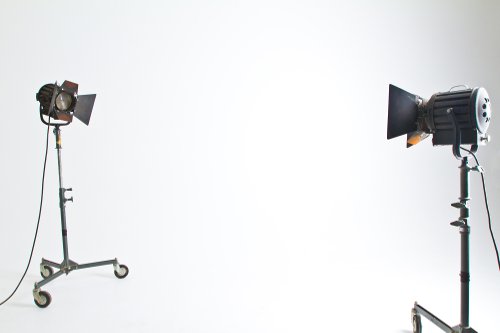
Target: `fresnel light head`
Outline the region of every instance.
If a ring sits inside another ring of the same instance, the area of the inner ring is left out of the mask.
[[[47,84],[40,88],[39,92],[35,95],[40,104],[40,117],[43,123],[49,124],[44,117],[45,116],[58,120],[60,122],[54,123],[49,123],[52,125],[67,125],[72,122],[74,116],[87,125],[89,124],[91,114],[96,95],[78,95],[78,84],[68,81],[64,81],[62,85],[58,87],[57,82],[54,84]]]
[[[434,94],[427,100],[403,90],[393,85],[389,85],[389,97],[387,139],[391,139],[407,133],[407,147],[413,146],[432,134],[433,138],[433,145],[453,145],[453,154],[460,159],[460,144],[466,144],[471,145],[471,151],[476,152],[479,144],[485,144],[489,141],[489,137],[486,133],[491,119],[491,110],[490,99],[485,89],[481,87],[470,89],[457,90]]]

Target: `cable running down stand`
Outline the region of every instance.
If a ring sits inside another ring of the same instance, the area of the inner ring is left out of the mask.
[[[71,271],[76,270],[89,268],[108,265],[113,265],[114,273],[117,278],[122,279],[128,275],[129,271],[128,266],[119,263],[117,259],[108,260],[82,264],[79,264],[69,259],[66,218],[65,206],[67,201],[73,201],[73,197],[67,198],[65,193],[73,190],[70,188],[64,188],[62,176],[61,145],[61,135],[60,126],[62,126],[58,124],[54,126],[54,132],[56,139],[56,146],[58,161],[59,187],[60,214],[61,222],[63,250],[63,259],[62,263],[58,263],[42,258],[40,266],[40,270],[43,280],[35,283],[33,291],[34,301],[37,306],[44,308],[48,306],[51,302],[51,297],[49,293],[40,288],[64,274],[68,275]],[[55,273],[54,268],[58,270]]]

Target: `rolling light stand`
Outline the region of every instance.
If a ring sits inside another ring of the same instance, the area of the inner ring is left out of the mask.
[[[71,124],[74,116],[86,125],[90,124],[89,123],[96,95],[78,95],[78,84],[70,81],[64,81],[62,85],[54,84],[47,84],[41,87],[39,91],[36,95],[36,99],[40,102],[40,119],[45,125],[54,127],[58,164],[59,188],[59,200],[63,249],[63,261],[58,263],[42,258],[40,266],[40,270],[43,280],[35,283],[33,291],[34,301],[37,306],[44,308],[48,306],[51,302],[51,295],[40,288],[64,274],[68,274],[74,270],[90,268],[109,265],[113,265],[114,273],[117,278],[122,279],[128,275],[129,271],[128,267],[119,263],[116,259],[80,264],[70,260],[68,252],[68,247],[66,217],[66,201],[73,201],[72,197],[66,198],[66,192],[71,192],[72,188],[67,188],[63,187],[62,171],[61,148],[61,127]],[[51,123],[51,118],[57,121],[56,123]],[[58,272],[53,272],[55,267]],[[46,116],[47,120],[43,117]]]
[[[457,221],[451,222],[451,225],[459,228],[461,239],[461,270],[460,275],[461,289],[460,324],[452,328],[416,302],[412,310],[413,333],[421,333],[422,329],[421,316],[423,316],[433,323],[442,330],[447,333],[478,333],[469,326],[469,286],[470,280],[469,263],[470,259],[469,254],[469,242],[470,228],[468,224],[469,212],[467,205],[469,198],[469,171],[483,172],[482,167],[478,166],[471,168],[468,165],[468,160],[466,156],[462,158],[460,169],[460,193],[459,202],[451,204],[452,206],[460,210],[460,216]],[[457,153],[456,148],[453,153]]]
[[[76,270],[89,268],[108,265],[113,265],[114,269],[114,273],[117,278],[122,279],[128,275],[129,270],[126,265],[119,264],[117,259],[89,263],[83,264],[79,264],[69,259],[67,233],[65,205],[67,201],[73,201],[73,197],[66,198],[65,193],[72,191],[72,188],[63,188],[61,152],[61,134],[60,125],[55,125],[54,132],[56,139],[56,145],[58,161],[59,187],[60,214],[61,222],[63,249],[63,261],[59,264],[42,258],[40,266],[40,270],[43,280],[35,283],[33,291],[34,301],[37,306],[44,308],[48,306],[51,302],[51,297],[49,293],[40,289],[40,288],[64,274],[68,275],[71,271]],[[53,267],[59,270],[54,273]]]

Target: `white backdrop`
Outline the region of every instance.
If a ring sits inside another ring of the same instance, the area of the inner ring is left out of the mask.
[[[60,261],[62,254],[57,196],[57,169],[54,141],[51,133],[43,217],[32,266],[17,295],[0,310],[0,327],[3,332],[24,332],[28,330],[85,332],[118,329],[123,332],[363,332],[410,332],[410,309],[415,299],[453,325],[459,323],[459,232],[448,224],[459,215],[449,204],[459,197],[459,164],[448,147],[432,147],[430,140],[407,150],[403,138],[386,141],[388,83],[425,97],[459,84],[486,87],[493,102],[492,142],[477,154],[485,170],[494,230],[500,239],[500,125],[495,115],[500,94],[499,3],[492,1],[210,1],[2,1],[0,5],[0,94],[2,98],[0,248],[2,255],[0,298],[6,297],[18,281],[27,260],[36,223],[46,128],[39,121],[35,94],[44,83],[69,80],[80,84],[80,93],[98,93],[90,127],[76,122],[63,130],[64,185],[74,188],[75,203],[68,203],[69,250],[73,261],[84,262],[117,257],[131,268],[126,280],[115,280],[111,267],[75,272],[44,287],[54,298],[49,308],[42,310],[33,305],[31,285],[39,279],[38,266],[41,256]],[[479,332],[499,331],[500,278],[488,229],[479,175],[471,175],[471,325]],[[438,331],[424,320],[425,333]]]

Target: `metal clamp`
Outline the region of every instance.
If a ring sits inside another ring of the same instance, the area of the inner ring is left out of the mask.
[[[63,189],[63,196],[64,202],[70,201],[73,202],[73,198],[72,196],[68,198],[65,197],[65,192],[73,191],[72,190],[72,188],[66,188],[68,189]]]

